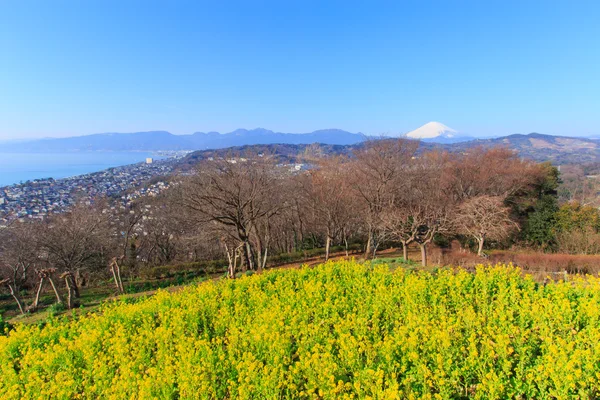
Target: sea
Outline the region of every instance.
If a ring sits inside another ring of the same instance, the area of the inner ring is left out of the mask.
[[[150,152],[79,152],[57,153],[0,153],[0,187],[19,183],[34,179],[51,178],[58,179],[100,171],[113,167],[143,162],[149,157],[156,159],[164,158]]]

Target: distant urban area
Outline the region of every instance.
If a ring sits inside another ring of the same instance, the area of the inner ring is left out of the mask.
[[[37,179],[14,185],[0,187],[0,228],[17,219],[42,219],[49,215],[63,212],[77,202],[84,202],[90,204],[98,197],[106,197],[119,198],[124,204],[142,196],[158,194],[168,186],[166,182],[159,179],[171,174],[177,162],[189,152],[164,152],[168,158],[159,160],[149,158],[145,162],[111,168],[97,172],[61,179]]]

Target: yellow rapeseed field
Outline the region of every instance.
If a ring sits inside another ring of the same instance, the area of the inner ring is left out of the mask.
[[[398,271],[346,261],[297,270],[273,271],[236,280],[202,284],[171,294],[164,291],[135,304],[117,302],[105,305],[99,313],[67,321],[54,320],[42,328],[22,325],[0,338],[0,398],[127,399],[155,398],[216,399],[273,399],[286,398],[361,399],[534,398],[538,399],[589,398],[600,396],[600,279],[594,277],[581,278],[572,282],[541,285],[511,266],[479,267],[475,274],[460,270],[441,270],[435,273]]]

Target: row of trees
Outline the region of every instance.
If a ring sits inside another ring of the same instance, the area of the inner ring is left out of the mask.
[[[351,240],[364,243],[366,256],[374,255],[383,243],[396,242],[404,248],[404,257],[408,259],[408,246],[414,243],[420,248],[422,261],[426,266],[428,245],[441,235],[465,235],[476,241],[479,255],[488,240],[502,241],[519,229],[537,199],[552,168],[522,160],[506,149],[477,149],[467,154],[452,154],[441,152],[417,153],[419,143],[405,140],[371,142],[349,157],[326,158],[314,163],[314,167],[306,172],[291,174],[279,167],[269,157],[247,156],[242,163],[232,159],[205,161],[196,174],[181,184],[178,196],[184,211],[201,226],[210,227],[227,253],[232,274],[239,258],[244,269],[264,269],[268,252],[298,249],[305,245],[307,237],[324,245],[327,259],[332,242],[347,245]]]
[[[77,205],[72,211],[35,223],[16,223],[0,232],[0,260],[1,282],[11,293],[23,311],[37,308],[40,293],[45,285],[52,287],[58,302],[65,296],[68,307],[76,304],[81,288],[94,280],[113,279],[116,292],[124,291],[123,278],[136,277],[143,269],[180,262],[225,259],[230,277],[235,277],[236,271],[261,270],[267,266],[271,255],[324,246],[327,259],[334,243],[349,248],[351,243],[361,243],[367,256],[372,258],[383,245],[395,243],[402,247],[407,260],[410,245],[419,246],[423,265],[427,264],[428,246],[443,236],[459,236],[473,239],[479,255],[490,241],[497,243],[516,239],[512,232],[530,232],[528,216],[548,192],[548,177],[556,171],[550,167],[522,160],[506,149],[476,149],[464,154],[438,152],[418,153],[419,142],[403,140],[369,142],[347,157],[318,157],[311,160],[309,169],[300,171],[278,164],[276,157],[265,154],[232,155],[226,159],[203,160],[194,175],[173,177],[173,186],[162,195],[125,206],[100,201],[92,206]],[[37,294],[29,305],[23,305],[20,296],[25,290]]]

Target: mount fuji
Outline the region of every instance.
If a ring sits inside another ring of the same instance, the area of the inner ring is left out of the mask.
[[[421,140],[425,142],[441,143],[442,144],[456,143],[469,141],[474,139],[473,137],[465,136],[461,134],[457,131],[439,122],[430,122],[402,136],[407,138]]]

